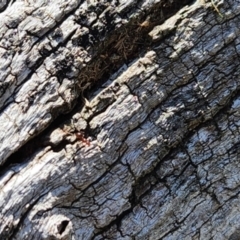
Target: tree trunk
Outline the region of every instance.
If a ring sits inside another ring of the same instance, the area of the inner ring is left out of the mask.
[[[1,171],[0,178],[0,239],[84,239],[125,239],[230,239],[240,239],[240,195],[240,165],[239,161],[240,147],[240,38],[240,0],[197,0],[111,1],[75,0],[69,1],[17,0],[0,2],[0,126],[1,135],[0,156]]]

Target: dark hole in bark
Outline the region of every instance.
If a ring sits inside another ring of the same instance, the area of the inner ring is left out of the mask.
[[[229,238],[228,240],[240,240],[240,231],[238,228]]]
[[[58,226],[58,231],[60,235],[64,232],[69,222],[68,220],[65,220],[61,222]]]

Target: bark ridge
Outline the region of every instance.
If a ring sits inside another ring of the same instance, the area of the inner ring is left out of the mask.
[[[0,163],[2,167],[0,179],[0,239],[7,239],[167,239],[236,239],[240,238],[239,217],[239,161],[240,71],[239,67],[240,41],[240,2],[232,0],[224,1],[144,1],[65,1],[55,0],[50,2],[44,1],[20,1],[0,2],[0,132]]]

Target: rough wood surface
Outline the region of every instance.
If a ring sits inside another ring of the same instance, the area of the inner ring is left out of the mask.
[[[0,8],[0,162],[2,169],[0,179],[0,239],[153,239],[240,239],[239,161],[240,125],[240,38],[240,2],[235,0],[209,1],[150,1],[59,1],[19,1],[1,1]]]

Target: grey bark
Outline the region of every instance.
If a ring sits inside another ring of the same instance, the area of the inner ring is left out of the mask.
[[[240,0],[184,1],[109,1],[69,1],[19,0],[0,3],[0,157],[1,170],[0,179],[0,239],[154,239],[240,239],[239,159],[240,132],[240,39]]]

